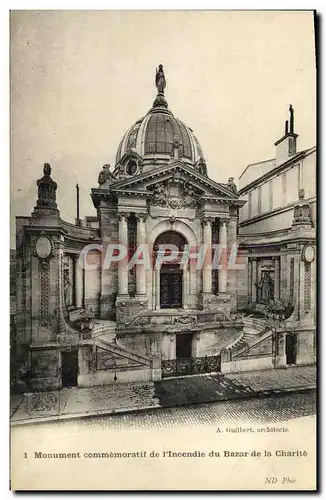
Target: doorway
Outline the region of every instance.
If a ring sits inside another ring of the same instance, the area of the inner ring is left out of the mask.
[[[287,365],[292,365],[296,364],[297,341],[297,335],[290,334],[286,334],[286,361]]]
[[[183,304],[183,300],[188,297],[183,297],[183,271],[181,267],[181,260],[185,246],[187,245],[187,241],[181,233],[170,230],[162,233],[157,237],[153,245],[154,257],[155,262],[160,252],[164,251],[164,256],[170,256],[167,260],[169,263],[164,264],[161,260],[159,261],[160,275],[159,280],[155,280],[156,298],[156,308],[160,308],[164,309],[171,308],[182,308]],[[177,248],[175,255],[171,258],[171,246]]]
[[[73,387],[77,386],[78,366],[78,350],[72,351],[61,352],[62,360],[61,368],[62,378],[62,387]]]
[[[166,266],[163,265],[161,269],[160,276],[160,308],[182,308],[182,271],[178,265],[174,265]]]
[[[192,345],[193,333],[184,333],[182,334],[176,334],[176,374],[179,376],[186,375],[190,375],[192,372]]]
[[[191,333],[187,333],[183,334],[180,334],[176,335],[176,358],[179,359],[187,359],[192,357],[192,344],[193,334]]]

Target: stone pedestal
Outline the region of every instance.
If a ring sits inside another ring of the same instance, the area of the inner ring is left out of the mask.
[[[154,354],[152,358],[152,381],[161,380],[162,378],[161,359],[161,355],[159,354]]]
[[[221,311],[225,312],[228,316],[230,313],[230,295],[227,293],[223,293],[219,292],[218,295],[215,295],[202,292],[199,297],[200,308],[204,310],[213,311]]]

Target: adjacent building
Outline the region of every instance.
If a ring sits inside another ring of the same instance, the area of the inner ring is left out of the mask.
[[[239,177],[239,194],[248,201],[239,211],[239,225],[238,236],[247,270],[238,273],[238,306],[259,313],[265,313],[285,309],[293,312],[285,325],[285,353],[284,364],[304,364],[315,360],[316,340],[316,203],[316,146],[303,151],[297,151],[297,135],[294,129],[294,109],[290,106],[290,118],[285,123],[284,135],[275,144],[275,158],[249,165]]]

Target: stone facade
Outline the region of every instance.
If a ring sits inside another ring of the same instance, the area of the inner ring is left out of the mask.
[[[226,182],[218,183],[209,178],[207,166],[199,143],[192,130],[173,116],[161,88],[148,114],[129,129],[119,145],[114,168],[104,164],[98,178],[98,186],[92,189],[91,196],[97,214],[71,224],[61,219],[56,202],[57,183],[52,179],[50,165],[44,164],[44,176],[37,181],[38,199],[31,217],[16,217],[16,338],[18,385],[22,391],[54,389],[72,385],[87,386],[110,383],[156,380],[169,374],[200,373],[286,366],[284,329],[257,321],[245,334],[243,314],[238,309],[257,306],[257,278],[262,271],[273,270],[275,277],[274,297],[293,304],[293,314],[286,325],[292,335],[298,335],[296,359],[299,364],[310,363],[314,355],[315,262],[306,260],[315,235],[311,215],[311,201],[302,195],[293,205],[291,225],[280,234],[256,234],[251,227],[264,219],[245,220],[247,187],[238,192],[232,177]],[[178,256],[161,258],[161,245],[174,245]],[[276,218],[289,211],[287,205],[268,215]],[[220,245],[222,250],[216,263],[213,245]],[[296,163],[310,157],[310,152],[294,158]],[[241,254],[232,255],[240,240]],[[243,270],[237,270],[233,264],[243,264]]]

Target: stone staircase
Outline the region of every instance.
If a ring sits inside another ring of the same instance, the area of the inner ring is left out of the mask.
[[[250,332],[244,332],[242,336],[233,344],[232,349],[239,351],[240,350],[243,348],[247,347],[252,340],[256,338],[260,335],[260,332],[256,333]]]
[[[132,352],[122,345],[118,341],[116,337],[116,322],[104,320],[100,322],[94,324],[93,339],[94,343],[96,347],[104,350],[118,357],[122,357],[139,364],[149,366],[150,364],[150,359],[140,355]]]
[[[95,322],[93,332],[92,338],[95,340],[96,339],[100,339],[102,338],[109,342],[113,341],[116,335],[116,322],[114,321],[106,320],[103,320]]]
[[[236,355],[248,347],[253,345],[257,341],[267,332],[270,330],[270,326],[266,320],[255,318],[250,316],[243,318],[244,327],[243,329],[243,333],[239,339],[232,345],[232,356]]]

